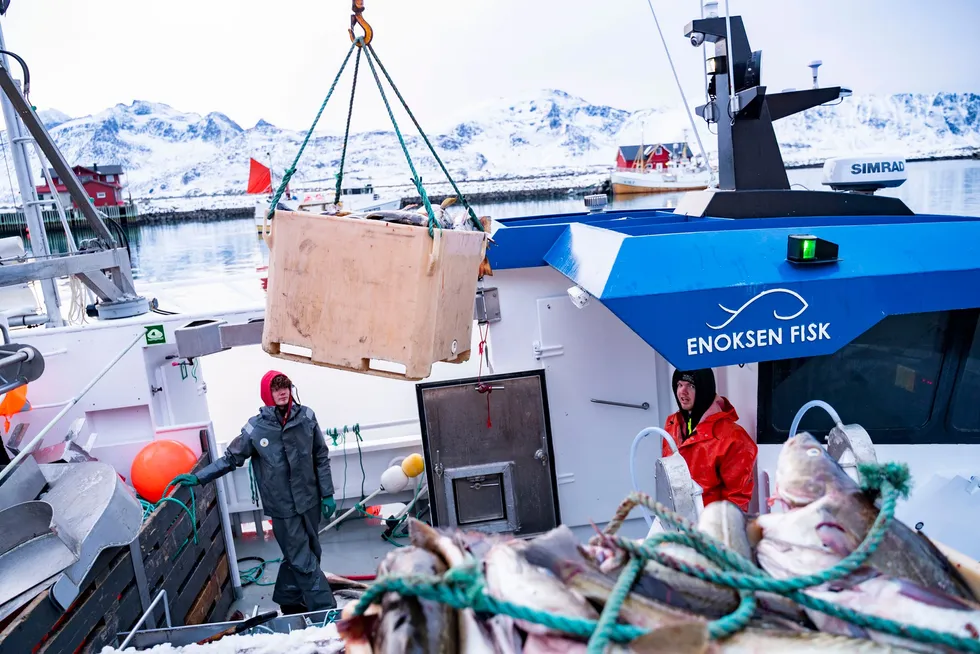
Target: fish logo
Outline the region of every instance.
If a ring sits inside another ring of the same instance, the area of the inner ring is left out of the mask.
[[[790,295],[798,300],[801,304],[801,308],[794,314],[788,316],[780,315],[775,309],[773,312],[773,317],[779,320],[785,321],[794,320],[804,313],[809,306],[802,296],[792,290],[780,288],[766,290],[753,297],[742,305],[738,310],[732,310],[720,304],[718,306],[731,316],[726,321],[719,325],[715,326],[706,322],[706,326],[714,330],[720,330],[726,327],[751,305],[761,298],[767,295],[779,293]]]

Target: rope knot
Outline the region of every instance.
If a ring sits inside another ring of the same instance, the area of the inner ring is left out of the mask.
[[[474,560],[458,567],[450,568],[442,577],[442,582],[450,586],[464,598],[469,606],[479,606],[483,593],[484,584],[479,566]]]
[[[910,474],[907,465],[903,463],[891,462],[885,464],[865,463],[857,465],[861,477],[862,487],[865,491],[874,492],[880,492],[889,487],[893,488],[900,497],[907,500],[911,487]]]

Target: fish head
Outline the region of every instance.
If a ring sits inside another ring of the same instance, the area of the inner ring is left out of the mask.
[[[353,611],[358,602],[350,602],[343,609],[340,618],[335,623],[338,633],[345,646],[346,652],[373,652],[372,643],[377,632],[379,620],[381,616],[381,607],[377,604],[372,604],[363,615],[355,615]]]
[[[445,564],[434,553],[413,545],[408,545],[389,552],[378,566],[378,576],[397,575],[426,575],[433,576],[443,574],[446,570]]]
[[[832,492],[809,504],[781,513],[772,513],[759,516],[755,522],[762,532],[762,538],[754,548],[760,566],[770,574],[778,578],[810,574],[836,565],[859,545],[860,540],[846,521],[841,519],[840,512],[845,506],[845,499],[840,493]]]
[[[805,431],[794,435],[785,442],[778,457],[775,478],[775,495],[790,507],[797,507],[809,504],[831,491],[849,492],[857,489],[857,485],[831,456],[815,437]]]

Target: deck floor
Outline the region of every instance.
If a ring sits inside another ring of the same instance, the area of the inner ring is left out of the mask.
[[[381,538],[385,526],[369,524],[364,520],[354,520],[343,524],[340,529],[321,534],[320,541],[322,546],[321,569],[338,576],[374,575],[381,560],[396,547]],[[260,539],[254,532],[246,532],[234,540],[238,559],[251,556],[260,557],[268,561],[281,558],[281,551],[272,533],[270,524],[267,519],[264,524],[264,539]],[[232,604],[231,611],[240,610],[249,616],[258,605],[260,612],[280,608],[272,601],[273,585],[263,586],[251,584],[242,587],[243,597]],[[262,582],[274,582],[279,569],[279,563],[267,566]],[[243,561],[239,566],[244,569],[254,566],[255,561]]]

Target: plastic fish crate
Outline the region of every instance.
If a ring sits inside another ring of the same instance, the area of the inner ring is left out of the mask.
[[[262,344],[264,351],[279,358],[391,378],[419,380],[429,376],[433,362],[463,363],[469,359],[479,267],[485,256],[487,237],[484,232],[436,229],[431,237],[427,228],[381,221],[276,211],[271,222],[269,274]],[[284,346],[308,349],[310,354],[283,351]],[[391,362],[405,367],[405,372],[391,370]]]

